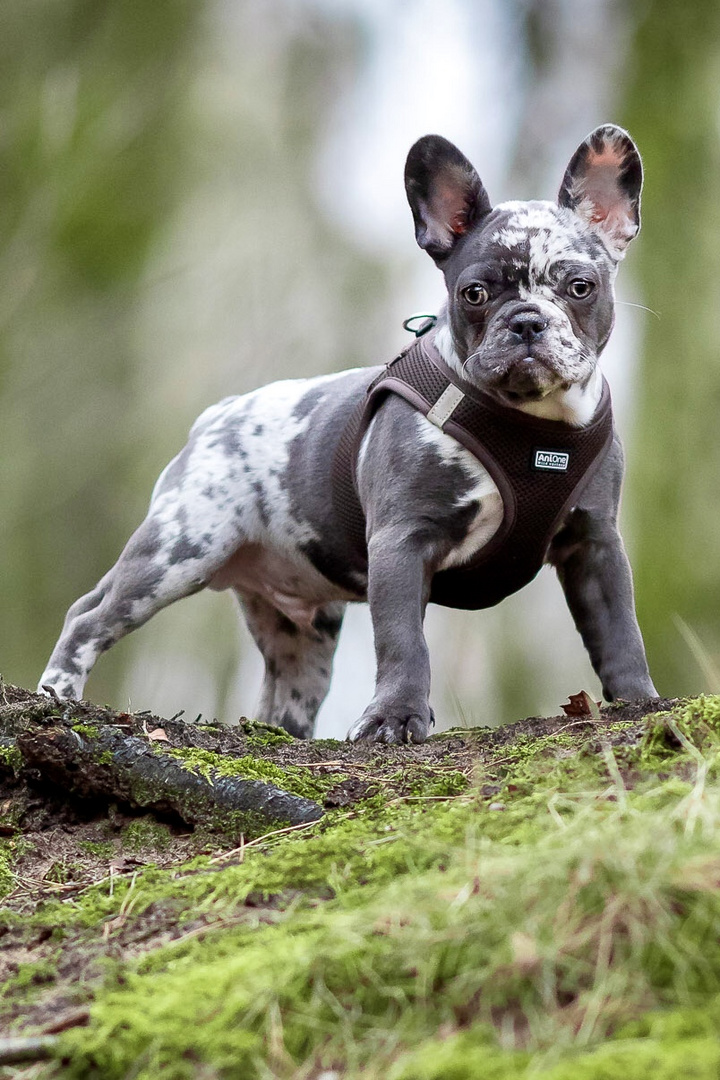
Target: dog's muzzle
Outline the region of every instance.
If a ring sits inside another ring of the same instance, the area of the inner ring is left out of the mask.
[[[522,304],[500,314],[488,329],[484,341],[468,362],[468,370],[489,390],[501,393],[513,402],[538,400],[550,393],[566,380],[559,368],[552,341],[551,317],[534,304]]]

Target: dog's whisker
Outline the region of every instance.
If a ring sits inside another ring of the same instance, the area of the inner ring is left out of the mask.
[[[615,300],[616,305],[629,306],[648,312],[659,320],[661,319],[661,314],[644,305],[626,301]]]

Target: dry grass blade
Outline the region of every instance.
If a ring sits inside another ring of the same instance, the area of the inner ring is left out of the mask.
[[[318,824],[318,821],[312,821],[290,826],[277,830],[272,831],[264,834],[247,843],[242,839],[241,845],[236,848],[217,856],[210,860],[210,865],[218,863],[238,855],[242,856],[247,849],[257,846],[272,838],[289,833],[307,829]]]
[[[720,694],[720,667],[712,659],[707,649],[697,634],[678,614],[673,614],[673,621],[697,664],[707,681],[709,693]]]

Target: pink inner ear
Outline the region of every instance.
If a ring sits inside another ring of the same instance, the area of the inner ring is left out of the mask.
[[[467,210],[463,209],[454,214],[450,222],[450,228],[453,233],[458,236],[463,235],[467,232],[468,227],[467,214]]]
[[[617,180],[625,158],[620,148],[610,143],[606,143],[600,152],[590,150],[585,165],[585,173],[582,179],[576,182],[580,200],[579,211],[590,225],[598,226],[611,242],[623,246],[637,233],[637,226],[633,220],[628,199]]]
[[[610,214],[613,209],[617,209],[619,204],[626,204],[627,200],[620,188],[618,182],[618,174],[619,166],[616,159],[608,155],[597,155],[588,164],[588,171],[579,186],[583,195],[592,200],[594,207],[592,218],[595,222],[601,221]]]
[[[610,166],[616,169],[621,168],[624,160],[624,153],[619,153],[617,146],[612,143],[608,142],[604,144],[602,151],[598,152],[590,148],[587,159],[587,169],[606,166]]]
[[[460,236],[467,232],[469,226],[468,221],[468,213],[467,198],[462,179],[448,174],[445,178],[437,178],[432,194],[432,204],[436,216],[452,234]]]

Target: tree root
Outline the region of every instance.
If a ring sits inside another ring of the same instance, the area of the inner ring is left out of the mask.
[[[23,692],[26,702],[10,701],[0,706],[0,748],[6,769],[12,766],[16,773],[31,771],[74,796],[100,798],[167,815],[176,815],[190,826],[205,825],[230,834],[256,835],[278,825],[297,825],[318,820],[324,812],[317,802],[287,792],[263,780],[224,775],[211,767],[198,769],[167,750],[168,741],[163,730],[148,733],[147,720],[127,714],[114,714],[85,703],[69,703],[60,716],[60,708],[56,702]],[[204,729],[176,721],[157,721],[169,730],[181,729],[183,746],[203,746],[209,740]]]

